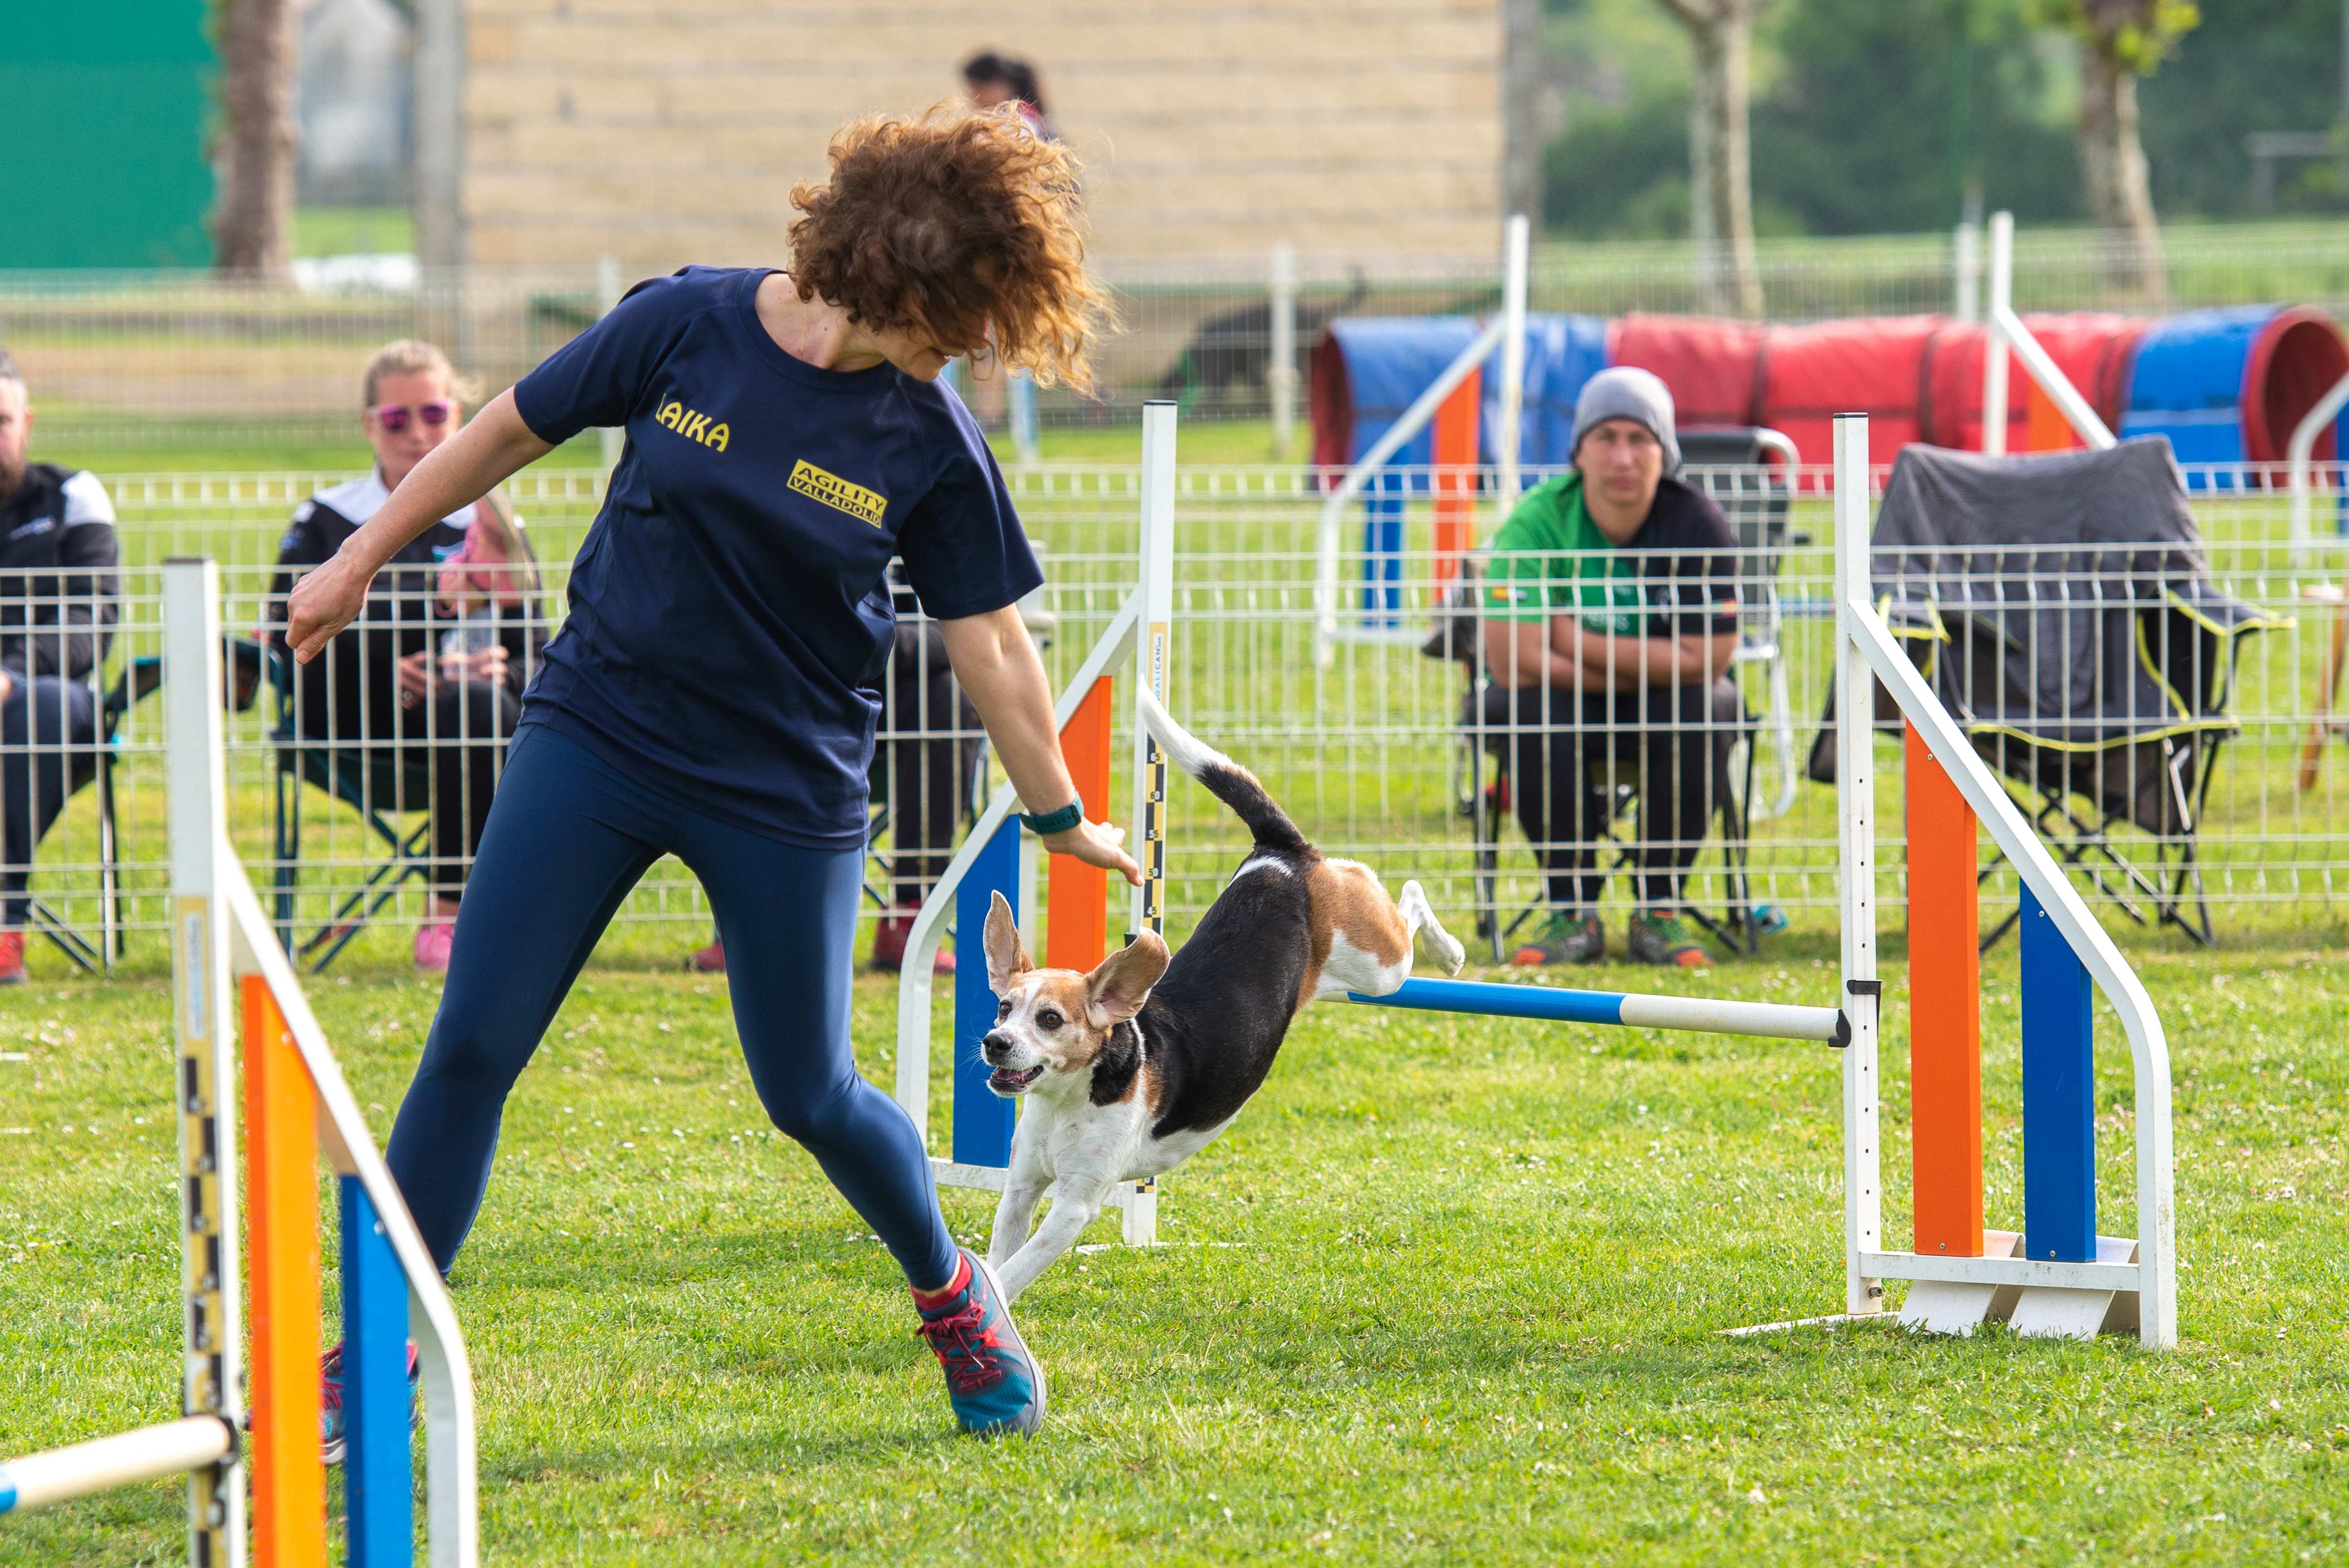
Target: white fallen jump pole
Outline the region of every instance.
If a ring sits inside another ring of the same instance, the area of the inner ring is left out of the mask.
[[[216,1466],[237,1450],[235,1428],[218,1415],[191,1416],[0,1463],[0,1514],[66,1501],[123,1485]]]

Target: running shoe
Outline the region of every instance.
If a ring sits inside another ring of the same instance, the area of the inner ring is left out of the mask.
[[[326,1466],[339,1465],[345,1459],[347,1447],[343,1411],[343,1346],[339,1342],[321,1357],[322,1405],[321,1420],[321,1459]],[[418,1412],[419,1362],[416,1346],[410,1341],[407,1346],[407,1372],[412,1426]]]
[[[413,952],[414,965],[420,973],[445,974],[449,967],[453,941],[453,920],[432,920],[419,927],[415,939]]]
[[[1693,969],[1709,968],[1711,961],[1702,944],[1694,938],[1679,914],[1639,913],[1630,917],[1629,932],[1629,954],[1634,963]]]
[[[988,1264],[968,1249],[958,1249],[961,1261],[954,1282],[935,1295],[914,1293],[921,1320],[917,1331],[937,1357],[946,1374],[952,1408],[964,1433],[984,1438],[1035,1432],[1047,1408],[1044,1373],[1023,1343]]]
[[[869,967],[876,971],[895,973],[902,969],[905,953],[917,910],[901,907],[885,913],[877,924]],[[955,956],[941,946],[933,958],[933,974],[939,975],[953,975],[957,967]]]
[[[685,966],[688,972],[704,974],[726,974],[726,956],[722,940],[714,940],[711,944],[688,954],[685,961]]]
[[[19,985],[26,983],[23,932],[14,929],[0,931],[0,985]]]
[[[1521,944],[1511,955],[1512,965],[1528,967],[1567,964],[1595,964],[1603,960],[1605,950],[1603,923],[1595,913],[1578,917],[1562,911],[1550,913],[1539,939]]]

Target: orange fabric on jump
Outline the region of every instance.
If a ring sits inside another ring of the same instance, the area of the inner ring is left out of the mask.
[[[1983,1253],[1979,934],[1975,814],[1913,726],[1904,726],[1910,1015],[1914,1249],[1920,1255],[1978,1256]]]
[[[1473,370],[1437,408],[1433,425],[1434,583],[1440,586],[1455,579],[1464,555],[1475,546],[1475,475],[1479,444],[1480,372]]]
[[[242,985],[251,1329],[252,1519],[257,1568],[323,1568],[326,1561],[325,1477],[320,1453],[319,1326],[321,1301],[314,1088],[264,980],[248,975]]]
[[[1051,967],[1090,970],[1105,957],[1107,873],[1064,854],[1048,858],[1047,886],[1048,912],[1044,963]],[[1098,680],[1079,705],[1061,733],[1061,748],[1088,820],[1107,820],[1111,771],[1112,680],[1105,676]]]

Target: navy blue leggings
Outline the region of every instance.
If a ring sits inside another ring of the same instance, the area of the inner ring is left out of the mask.
[[[450,972],[428,1044],[390,1137],[386,1158],[436,1263],[446,1272],[476,1217],[488,1180],[505,1099],[621,900],[661,854],[673,851],[702,880],[727,949],[732,1006],[751,1081],[775,1127],[805,1147],[919,1288],[947,1284],[957,1264],[919,1134],[903,1109],[856,1071],[849,1039],[853,946],[862,851],[800,849],[710,819],[634,781],[559,732],[533,724],[515,735],[460,908]]]

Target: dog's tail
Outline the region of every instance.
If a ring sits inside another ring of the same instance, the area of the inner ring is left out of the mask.
[[[1145,687],[1139,693],[1144,726],[1173,761],[1230,808],[1250,830],[1257,845],[1281,851],[1299,853],[1309,851],[1310,843],[1250,771],[1206,744],[1178,725]]]

